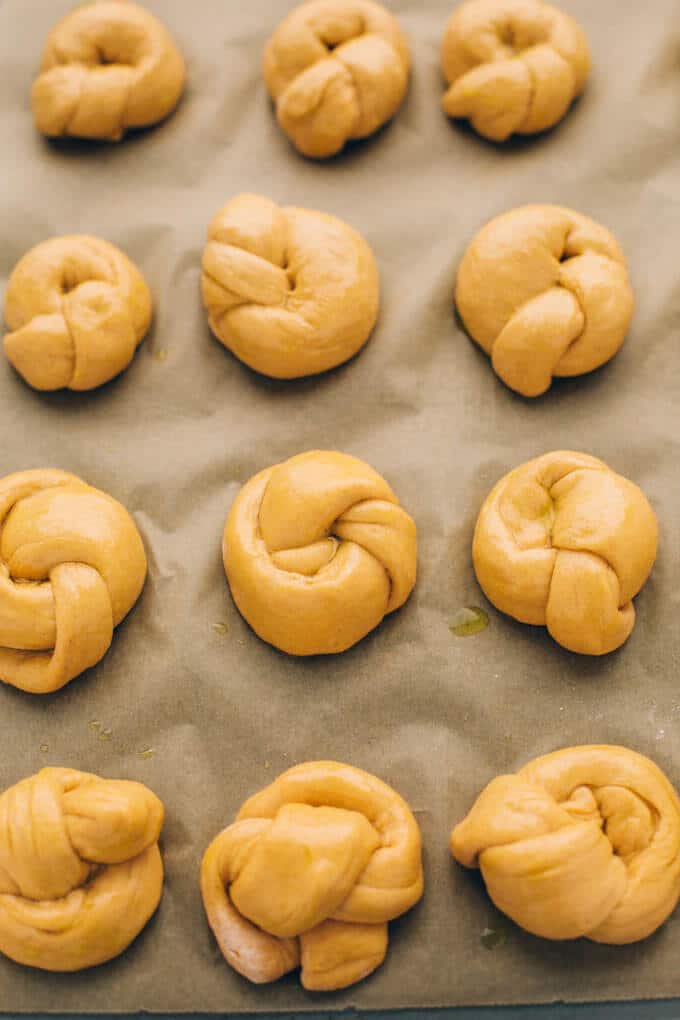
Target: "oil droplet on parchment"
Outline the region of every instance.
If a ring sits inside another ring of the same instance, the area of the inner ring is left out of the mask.
[[[94,719],[89,721],[88,725],[90,729],[96,732],[100,730],[102,726],[101,721]]]
[[[150,747],[145,748],[137,752],[137,757],[142,760],[147,760],[153,757],[155,753],[154,749]]]
[[[480,935],[480,941],[483,947],[488,950],[493,950],[504,945],[507,937],[506,932],[502,929],[494,929],[486,927]]]
[[[101,741],[107,741],[105,742],[111,741],[113,734],[112,730],[109,728],[105,728],[99,733],[98,738]]]
[[[44,754],[49,752],[49,745],[46,743],[42,743],[40,746],[40,752]]]
[[[464,607],[458,610],[450,622],[449,628],[456,636],[463,637],[470,636],[479,633],[487,627],[489,622],[488,614],[484,610],[478,607],[473,606],[469,607]]]
[[[166,348],[161,348],[153,354],[155,362],[162,363],[166,361],[168,356],[168,352]]]
[[[227,624],[223,622],[216,622],[212,624],[212,630],[219,634],[227,634],[229,629]]]

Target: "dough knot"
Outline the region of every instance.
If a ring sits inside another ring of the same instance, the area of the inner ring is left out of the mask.
[[[10,331],[4,338],[4,350],[12,365],[29,384],[38,390],[88,390],[104,384],[126,368],[149,328],[152,312],[151,296],[143,277],[131,261],[116,247],[94,237],[76,235],[54,238],[39,244],[23,256],[11,274],[6,294],[5,315]]]
[[[513,210],[492,220],[474,237],[461,263],[456,284],[456,304],[468,334],[491,357],[494,370],[510,388],[530,398],[540,395],[550,387],[554,376],[575,376],[594,370],[612,358],[623,343],[633,313],[633,297],[624,257],[614,237],[603,226],[569,209],[547,205],[530,205]]]
[[[44,50],[40,74],[33,84],[31,99],[36,126],[46,136],[67,136],[116,141],[129,129],[151,125],[166,117],[176,107],[184,87],[186,72],[183,58],[165,27],[147,10],[131,2],[106,0],[78,7],[56,24],[48,37]]]
[[[328,214],[299,208],[282,207],[262,196],[242,193],[229,201],[211,222],[202,265],[202,292],[212,331],[218,339],[242,361],[255,370],[275,378],[293,378],[322,372],[351,358],[368,339],[377,318],[379,302],[379,278],[374,256],[365,239],[348,225]]]
[[[343,148],[347,141],[367,137],[393,116],[403,100],[407,88],[410,62],[408,45],[396,19],[384,7],[369,0],[313,0],[294,9],[280,24],[266,46],[263,61],[264,80],[275,103],[278,121],[297,149],[307,156],[319,158],[331,156]]]
[[[0,480],[0,680],[32,693],[49,693],[60,688],[104,656],[112,640],[113,630],[138,599],[147,573],[144,546],[134,522],[122,504],[73,476],[56,470],[35,470],[11,475]]]
[[[570,16],[542,0],[468,0],[458,7],[448,22],[442,45],[442,68],[449,87],[442,99],[443,110],[453,118],[469,118],[477,133],[495,141],[504,141],[514,133],[531,134],[548,129],[563,118],[574,99],[582,93],[591,67],[588,43],[580,27]]]
[[[159,903],[164,873],[157,841],[163,824],[163,805],[151,791],[139,783],[101,779],[93,775],[62,768],[47,768],[15,785],[0,795],[0,951],[19,963],[55,971],[71,971],[100,964],[119,954],[137,936]]]
[[[652,761],[628,749],[611,746],[583,746],[566,749],[535,759],[516,774],[497,777],[482,792],[469,814],[451,833],[451,849],[455,858],[466,867],[479,867],[492,900],[505,913],[529,932],[551,939],[569,939],[584,936],[599,943],[624,944],[647,937],[671,914],[680,896],[680,802],[670,782]]]
[[[388,944],[387,922],[407,911],[420,899],[423,887],[420,832],[407,804],[391,788],[373,776],[349,766],[330,762],[314,762],[295,766],[245,803],[234,822],[217,837],[204,856],[201,879],[204,904],[212,930],[228,963],[257,984],[272,981],[301,965],[303,985],[308,989],[327,990],[344,987],[363,978],[383,962]]]
[[[246,484],[235,500],[226,523],[223,548],[225,568],[235,602],[250,625],[265,640],[290,653],[304,655],[343,651],[355,643],[407,600],[416,579],[416,526],[383,478],[362,461],[347,455],[328,451],[310,451],[259,473]]]
[[[658,529],[656,517],[641,489],[595,458],[566,450],[543,455],[511,471],[493,489],[480,510],[473,542],[473,557],[476,574],[485,594],[496,607],[524,623],[546,626],[554,639],[572,651],[595,655],[613,651],[629,637],[635,622],[634,598],[646,582],[656,557]]]

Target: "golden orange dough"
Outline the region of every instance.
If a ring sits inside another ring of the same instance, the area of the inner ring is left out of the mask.
[[[612,358],[623,343],[633,312],[633,297],[623,253],[614,237],[598,223],[569,209],[548,205],[527,205],[501,215],[482,228],[470,243],[459,269],[456,286],[456,305],[468,333],[491,358],[494,370],[510,388],[527,397],[537,397],[549,389],[554,376],[575,376],[594,370]]]
[[[415,584],[417,550],[416,527],[385,480],[364,462],[342,453],[311,450],[260,472],[247,482],[236,497],[227,519],[223,539],[223,562],[234,601],[247,622],[263,640],[292,655],[330,654],[346,650],[379,625],[385,615],[403,606]]]
[[[498,482],[481,507],[474,534],[473,559],[477,578],[488,599],[503,612],[524,623],[546,626],[554,639],[570,651],[598,656],[613,651],[627,640],[635,624],[635,611],[632,600],[645,584],[656,558],[658,533],[657,518],[643,493],[637,486],[591,455],[559,450],[539,457],[513,470]]]
[[[479,135],[498,142],[506,141],[513,133],[528,135],[549,129],[564,117],[574,99],[583,92],[591,67],[589,46],[584,33],[572,17],[542,0],[468,0],[456,8],[448,23],[443,40],[441,54],[442,69],[449,87],[442,99],[443,110],[452,118],[468,118]]]
[[[164,871],[158,844],[164,814],[162,802],[144,786],[135,782],[108,780],[66,768],[47,768],[11,787],[0,796],[0,952],[17,963],[50,971],[75,971],[101,964],[121,954],[142,930],[160,903]]]
[[[307,990],[328,991],[345,987],[365,978],[384,961],[388,944],[387,922],[406,912],[420,899],[423,889],[420,830],[407,804],[395,791],[374,776],[348,765],[322,761],[296,765],[243,805],[235,821],[212,842],[203,859],[200,882],[207,919],[228,964],[255,984],[270,982],[301,966],[301,982]]]
[[[119,141],[127,130],[149,126],[165,118],[177,105],[184,88],[186,72],[183,58],[168,31],[149,11],[131,2],[105,0],[78,7],[57,23],[48,36],[42,58],[41,72],[33,84],[31,95],[32,108],[37,129],[49,137],[66,136],[113,141]]]
[[[451,854],[466,867],[480,867],[489,895],[498,908],[526,930],[541,937],[558,940],[586,937],[600,943],[627,944],[650,936],[672,914],[680,896],[680,802],[669,780],[652,761],[626,748],[613,746],[576,746],[539,757],[514,774],[497,777],[482,792],[469,814],[451,833]]]
[[[324,213],[292,207],[281,207],[261,195],[241,194],[230,200],[211,222],[202,265],[202,293],[212,332],[227,348],[252,369],[272,377],[286,379],[321,373],[348,360],[366,343],[375,324],[379,307],[379,276],[373,253],[361,235],[341,220]]]
[[[39,390],[88,390],[102,385],[127,368],[151,324],[152,300],[147,284],[138,269],[119,249],[105,241],[90,236],[74,235],[54,238],[38,244],[22,257],[10,275],[5,300],[5,318],[10,330],[3,341],[6,357],[28,384]]]
[[[309,157],[322,158],[334,155],[350,140],[364,138],[372,134],[394,115],[403,101],[408,85],[410,58],[407,41],[396,19],[386,8],[369,0],[312,0],[295,8],[279,25],[268,42],[263,55],[263,73],[268,90],[275,103],[279,124],[299,151]]]
[[[113,631],[136,602],[144,584],[147,566],[143,544],[135,523],[122,504],[70,474],[56,470],[43,469],[12,474],[0,480],[0,680],[28,692],[42,694],[55,691],[103,658],[111,643]]]

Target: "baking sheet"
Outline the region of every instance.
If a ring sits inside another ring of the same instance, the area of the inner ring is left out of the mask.
[[[298,158],[275,123],[258,70],[263,41],[290,5],[284,0],[146,0],[176,36],[187,58],[190,86],[180,109],[166,124],[114,146],[45,142],[33,130],[27,96],[47,31],[71,0],[1,0],[0,13],[1,268],[4,279],[27,248],[52,235],[89,231],[120,245],[144,271],[156,300],[156,324],[127,373],[103,389],[86,395],[34,393],[0,360],[0,474],[45,465],[70,470],[117,497],[133,512],[149,552],[150,572],[145,591],[99,666],[46,700],[0,689],[3,743],[0,789],[49,763],[144,781],[163,798],[168,812],[163,841],[167,880],[161,909],[135,945],[114,963],[74,976],[51,976],[0,960],[1,1011],[285,1011],[632,998],[680,995],[680,913],[650,940],[628,948],[548,943],[524,934],[494,911],[477,876],[456,866],[448,854],[448,833],[489,778],[559,746],[593,741],[623,743],[651,756],[679,786],[680,663],[680,480],[677,431],[680,372],[676,323],[680,314],[680,14],[676,0],[561,0],[586,28],[596,65],[586,95],[557,131],[498,149],[440,114],[439,42],[450,7],[448,0],[392,0],[412,43],[415,70],[408,100],[390,127],[331,162],[320,164]],[[416,811],[425,840],[426,896],[420,905],[393,926],[387,962],[372,978],[344,992],[325,996],[304,993],[295,975],[268,987],[253,987],[224,965],[203,917],[197,878],[202,850],[248,796],[294,762],[323,757],[344,760],[374,772],[400,790]],[[296,661],[258,641],[230,601],[220,559],[222,523],[239,485],[265,466],[314,447],[337,448],[364,458],[387,478],[419,526],[419,582],[408,604],[353,650],[335,658]],[[484,605],[469,558],[476,511],[493,482],[508,469],[541,452],[562,447],[590,451],[641,485],[660,515],[659,565],[637,602],[638,624],[625,648],[601,660],[578,658],[555,645],[542,631],[518,625],[492,611],[488,629],[464,640],[451,634],[448,622],[462,605]],[[336,214],[362,231],[376,251],[383,283],[382,314],[373,339],[357,359],[326,376],[290,384],[265,380],[244,369],[209,335],[199,298],[199,264],[208,220],[229,197],[245,189]],[[587,378],[558,382],[544,398],[528,403],[506,389],[455,323],[451,302],[455,269],[472,234],[494,214],[528,201],[559,202],[591,215],[613,229],[628,256],[638,305],[627,345],[609,366]],[[479,941],[484,929],[503,930],[505,943],[490,951]]]

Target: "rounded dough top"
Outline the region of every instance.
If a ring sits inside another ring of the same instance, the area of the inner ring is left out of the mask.
[[[256,983],[270,982],[301,965],[302,984],[309,990],[331,991],[358,982],[383,962],[387,948],[387,923],[412,907],[423,893],[420,830],[407,804],[393,789],[372,775],[347,765],[321,760],[298,765],[278,777],[271,785],[249,799],[239,812],[236,821],[215,839],[204,856],[200,880],[207,917],[226,960],[240,973]]]
[[[75,971],[105,963],[121,953],[140,932],[158,906],[162,893],[163,870],[158,843],[164,815],[163,804],[147,787],[135,782],[109,780],[66,768],[46,768],[0,794],[0,951],[17,963],[51,971]]]
[[[364,138],[378,130],[399,108],[407,90],[410,62],[408,45],[398,22],[387,9],[371,0],[312,0],[295,8],[279,25],[268,42],[263,55],[263,72],[268,91],[275,102],[278,121],[297,149],[306,156],[322,158],[334,155],[350,140]]]
[[[27,383],[39,390],[89,390],[108,382],[128,366],[149,328],[152,315],[151,294],[143,276],[127,256],[115,246],[98,238],[82,235],[51,238],[37,245],[22,257],[10,275],[5,300],[5,317],[10,330],[4,340],[5,355]]]
[[[132,517],[119,502],[68,473],[45,469],[17,473],[0,480],[0,680],[32,693],[51,693],[103,658],[112,640],[113,631],[137,601],[145,581],[147,566],[143,543]]]
[[[471,241],[460,265],[456,285],[456,305],[468,333],[491,358],[494,370],[509,387],[527,397],[539,396],[549,388],[554,376],[573,376],[592,371],[612,358],[624,341],[633,314],[633,297],[624,256],[614,236],[597,222],[569,209],[551,205],[527,205],[504,213],[486,224]]]
[[[407,600],[416,580],[416,526],[383,478],[365,463],[349,455],[328,451],[310,451],[256,474],[240,491],[227,518],[223,543],[224,565],[234,600],[243,616],[261,638],[292,655],[328,654],[346,650],[375,628],[386,614],[398,609]]]
[[[274,378],[294,378],[323,372],[348,360],[367,342],[376,321],[379,305],[379,277],[374,255],[363,237],[343,221],[324,213],[293,207],[282,207],[262,196],[242,193],[230,200],[211,222],[202,264],[202,293],[212,331],[223,344],[252,369]]]
[[[443,72],[449,87],[442,99],[443,110],[452,117],[469,119],[478,134],[501,143],[514,134],[531,134],[548,129],[564,117],[574,99],[583,92],[591,64],[588,42],[580,27],[571,16],[542,0],[467,0],[456,8],[448,23],[442,43],[441,58]]]
[[[466,818],[454,828],[451,837],[452,854],[463,866],[480,868],[490,896],[498,908],[531,933],[550,939],[571,939],[583,936],[600,943],[623,944],[637,941],[651,935],[673,911],[680,896],[680,800],[668,779],[651,760],[621,746],[573,746],[533,760],[516,774],[496,777],[482,792]]]
[[[54,26],[45,43],[40,74],[33,84],[31,98],[35,123],[40,132],[50,137],[66,136],[113,141],[119,140],[128,129],[149,126],[165,118],[177,106],[185,85],[186,69],[182,55],[164,25],[146,9],[134,3],[105,0],[77,7]]]
[[[614,650],[626,641],[636,621],[632,600],[646,583],[656,557],[658,534],[657,518],[641,489],[596,458],[568,451],[557,451],[543,455],[516,468],[499,481],[484,502],[477,521],[473,543],[473,559],[477,578],[488,599],[499,609],[524,623],[547,626],[552,637],[566,648],[583,654],[600,655]]]

